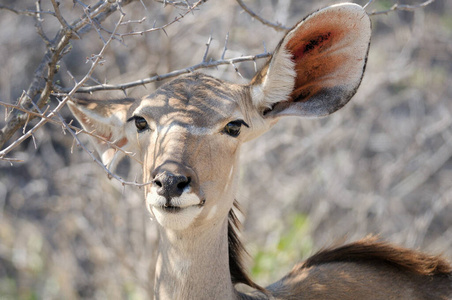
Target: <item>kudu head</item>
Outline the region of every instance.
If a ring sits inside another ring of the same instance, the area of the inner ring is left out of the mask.
[[[151,183],[144,187],[147,207],[159,224],[168,229],[184,230],[215,222],[226,217],[233,204],[239,151],[241,144],[264,133],[283,116],[317,117],[329,115],[344,106],[356,92],[364,72],[371,34],[370,21],[366,13],[360,6],[353,4],[341,4],[322,9],[304,19],[285,35],[277,47],[272,57],[248,85],[233,84],[198,73],[183,76],[163,85],[150,95],[141,99],[132,99],[96,101],[75,101],[69,105],[74,115],[86,130],[92,131],[129,151],[136,153],[143,164],[143,181]],[[113,167],[119,161],[121,152],[116,151],[100,140],[92,139],[104,163]]]

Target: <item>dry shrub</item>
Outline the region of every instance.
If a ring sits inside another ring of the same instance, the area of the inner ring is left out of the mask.
[[[373,37],[367,71],[359,91],[349,105],[331,117],[317,120],[286,119],[281,121],[271,132],[245,146],[242,155],[242,182],[238,198],[246,213],[244,234],[253,252],[274,247],[291,228],[292,216],[307,215],[307,229],[299,242],[312,242],[313,250],[343,238],[353,240],[374,232],[398,244],[452,256],[452,64],[451,2],[438,0],[424,8],[411,12],[394,12],[373,17]],[[145,209],[140,189],[109,180],[102,168],[93,162],[89,155],[78,147],[73,148],[73,138],[58,126],[48,124],[12,152],[12,156],[22,159],[25,163],[0,162],[0,292],[6,299],[149,298],[152,294],[154,251],[157,239],[156,230]],[[192,66],[202,61],[209,35],[213,37],[207,59],[220,59],[225,37],[229,33],[227,57],[264,53],[262,42],[270,52],[283,34],[267,27],[245,14],[235,1],[209,1],[164,31],[124,38],[124,44],[114,41],[106,53],[104,65],[97,68],[93,77],[102,82],[121,83]],[[0,63],[4,70],[0,76],[0,98],[2,102],[13,103],[28,86],[45,48],[34,28],[32,17],[16,15],[3,9],[0,13]],[[92,30],[79,40],[73,40],[71,52],[61,61],[57,80],[61,87],[70,87],[74,84],[67,71],[79,80],[88,70],[84,58],[98,52],[101,46],[98,33]],[[268,1],[263,0],[246,3],[267,20],[276,20],[289,26],[313,10],[334,3],[330,1]],[[183,9],[145,0],[146,11],[139,0],[123,8],[127,18],[137,20],[147,16],[147,22],[129,25],[129,29],[150,28],[156,19],[157,26],[172,21]],[[231,65],[202,71],[231,81],[245,82]],[[65,18],[70,20],[82,14],[81,7],[65,0],[60,6]],[[119,174],[131,180],[139,177],[138,167],[130,160],[120,165]],[[139,96],[149,93],[161,84],[156,82],[127,90],[129,95]],[[236,64],[244,78],[250,78],[254,72],[254,62]],[[258,275],[265,280],[274,280],[279,273],[287,271],[292,265],[281,265],[272,273]],[[60,23],[48,15],[43,28],[54,35]],[[33,9],[34,1],[8,2],[4,5]],[[114,15],[102,25],[111,29],[119,16]],[[99,93],[94,97],[123,97],[122,93]],[[369,7],[368,11],[384,9],[378,1]],[[72,118],[67,109],[61,112],[67,121]],[[43,3],[43,9],[51,9],[50,3]]]

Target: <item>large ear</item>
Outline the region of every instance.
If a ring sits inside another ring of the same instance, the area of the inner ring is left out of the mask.
[[[252,101],[254,105],[265,118],[273,118],[285,115],[292,115],[313,117],[324,116],[332,113],[344,106],[355,93],[361,81],[365,69],[371,34],[371,25],[369,17],[362,7],[356,4],[347,3],[332,6],[322,9],[308,16],[287,33],[278,46],[269,62],[264,67],[252,80],[250,84]]]
[[[91,141],[100,156],[102,161],[109,169],[113,171],[120,160],[124,157],[124,153],[118,150],[113,145],[127,151],[127,148],[130,144],[126,134],[127,112],[136,100],[128,98],[117,100],[89,100],[75,99],[71,102],[68,102],[68,106],[73,114],[85,130],[94,134],[102,138],[90,136]]]

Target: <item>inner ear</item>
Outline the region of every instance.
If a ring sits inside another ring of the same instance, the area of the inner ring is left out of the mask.
[[[287,33],[278,46],[269,62],[253,79],[250,84],[252,101],[255,106],[267,119],[290,115],[310,117],[316,117],[325,116],[336,111],[345,105],[355,93],[360,83],[364,73],[370,41],[371,31],[370,19],[363,8],[356,4],[348,3],[331,6],[320,10],[308,16]]]
[[[364,41],[359,41],[363,36],[356,32],[356,34],[351,30],[356,24],[351,20],[344,17],[342,12],[338,11],[330,11],[327,16],[328,20],[321,18],[312,18],[308,20],[293,33],[294,38],[290,39],[286,44],[286,48],[292,55],[292,59],[295,64],[295,69],[296,73],[294,89],[290,96],[290,101],[298,102],[301,101],[307,101],[314,95],[319,95],[322,91],[339,87],[349,84],[352,81],[361,81],[367,57],[368,39]],[[357,87],[350,92],[354,93]]]

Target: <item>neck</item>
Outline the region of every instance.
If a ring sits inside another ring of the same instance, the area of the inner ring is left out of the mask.
[[[237,299],[237,294],[233,286],[229,269],[228,244],[228,220],[226,218],[220,222],[197,228],[182,232],[170,230],[160,227],[160,240],[156,270],[155,287],[155,299],[161,300],[168,299]]]

